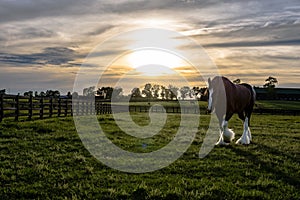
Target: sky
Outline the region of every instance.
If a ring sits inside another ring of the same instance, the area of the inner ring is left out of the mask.
[[[189,80],[191,85],[200,86],[206,83],[193,70],[187,66],[186,62],[170,52],[157,54],[150,51],[135,51],[134,46],[139,38],[134,34],[121,40],[115,39],[129,32],[145,28],[167,29],[195,41],[198,45],[183,41],[180,37],[165,36],[161,39],[170,43],[175,53],[178,49],[182,53],[194,50],[199,50],[199,45],[203,47],[200,51],[205,51],[213,63],[217,66],[219,73],[233,80],[238,78],[255,86],[261,86],[265,83],[265,79],[270,76],[276,77],[279,82],[278,87],[300,87],[299,77],[300,73],[300,0],[266,0],[262,1],[250,0],[246,1],[228,0],[121,0],[117,1],[81,0],[21,0],[0,0],[0,89],[5,89],[10,93],[22,93],[29,90],[38,91],[44,91],[50,89],[57,89],[63,94],[73,90],[74,82],[81,73],[82,68],[92,71],[102,67],[97,73],[105,73],[105,78],[98,85],[106,85],[111,83],[107,80],[118,80],[125,74],[131,73],[138,69],[136,73],[148,81],[159,79],[156,73],[161,72],[164,80],[173,76],[171,71],[176,71],[182,74]],[[151,64],[148,58],[152,56],[156,59],[166,61]],[[100,65],[114,57],[109,67]],[[105,50],[98,51],[102,44],[109,40]],[[127,83],[143,84],[128,77]],[[82,83],[82,87],[88,86],[89,81]],[[153,70],[147,71],[147,66]]]

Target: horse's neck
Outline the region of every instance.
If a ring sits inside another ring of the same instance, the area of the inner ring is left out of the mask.
[[[231,82],[227,79],[223,79],[223,85],[219,86],[220,87],[218,91],[217,105],[224,105],[225,103],[228,104],[228,101],[231,101],[232,97],[233,99],[236,92],[236,85]]]

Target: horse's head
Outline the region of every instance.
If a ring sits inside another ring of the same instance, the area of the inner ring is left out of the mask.
[[[218,77],[213,78],[213,80],[212,81],[209,77],[208,82],[208,90],[207,88],[208,94],[208,103],[207,112],[210,113],[213,111],[214,111],[216,103],[217,103],[218,96],[220,91],[219,91],[221,87],[220,88],[220,84],[224,83],[222,81],[222,77],[216,76]]]

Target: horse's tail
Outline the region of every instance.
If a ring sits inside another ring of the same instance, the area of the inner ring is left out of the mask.
[[[250,100],[251,104],[253,104],[254,106],[256,98],[256,93],[253,86],[250,85],[245,83],[240,84],[244,86],[250,91],[251,95],[251,102]]]

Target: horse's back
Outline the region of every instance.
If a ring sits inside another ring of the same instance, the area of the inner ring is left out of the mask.
[[[253,88],[250,84],[244,83],[240,84],[238,84],[247,88],[251,96],[251,101],[253,101],[253,104],[256,98],[256,94]]]
[[[255,95],[251,85],[245,83],[239,84],[235,84],[228,80],[229,79],[225,80],[223,79],[225,87],[227,99],[227,107],[228,111],[236,113],[242,112],[244,110],[253,107],[255,98],[254,95]]]

